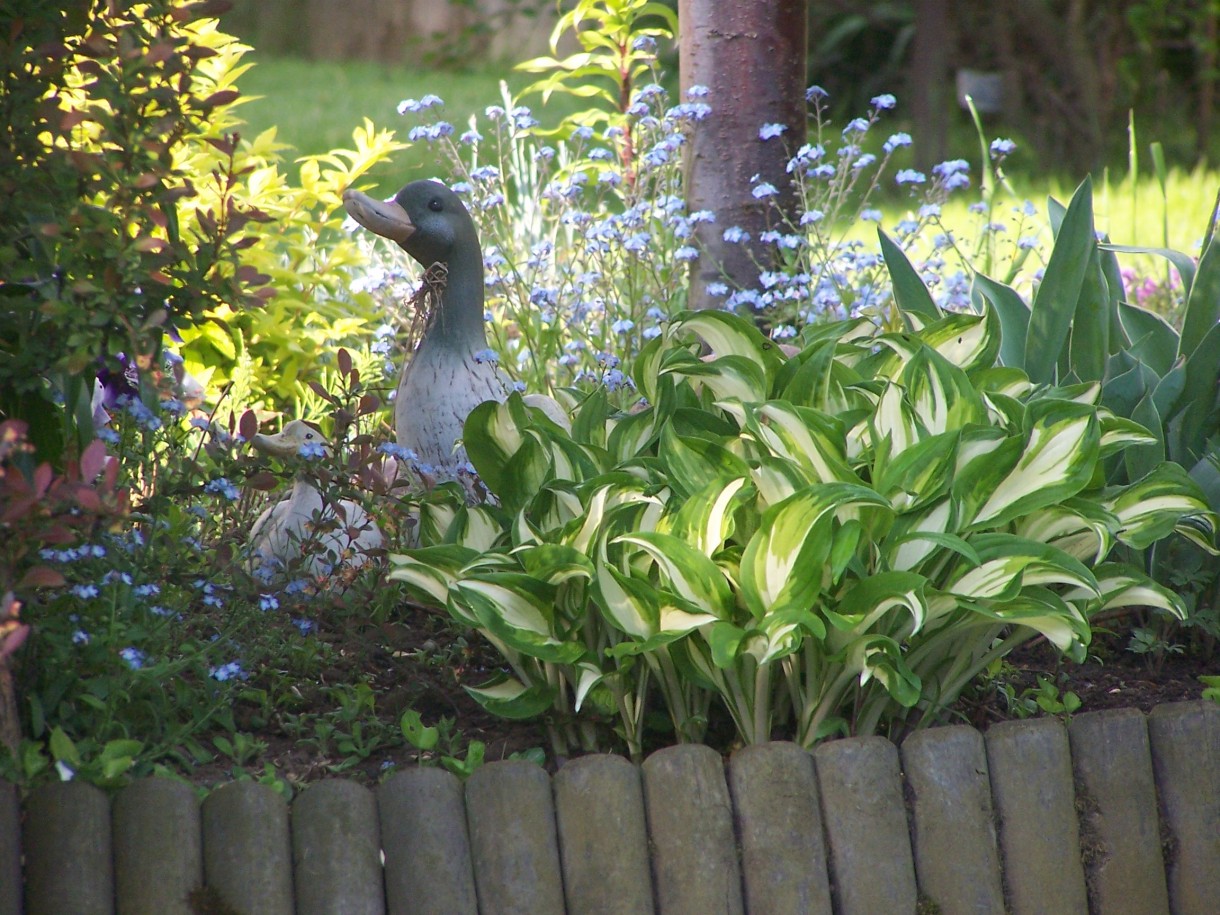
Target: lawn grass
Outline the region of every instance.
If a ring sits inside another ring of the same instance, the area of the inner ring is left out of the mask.
[[[427,70],[365,62],[308,61],[294,58],[266,57],[255,53],[246,58],[256,65],[241,77],[239,85],[247,99],[239,111],[248,124],[247,134],[253,136],[274,125],[278,140],[292,147],[294,157],[321,154],[335,148],[351,148],[353,130],[367,117],[379,128],[393,129],[404,142],[408,128],[418,122],[405,120],[396,110],[400,101],[432,93],[444,98],[443,116],[461,132],[474,114],[482,118],[486,106],[503,104],[499,82],[504,81],[511,93],[518,93],[538,77],[500,64],[465,70]],[[423,177],[435,173],[434,157],[426,144],[419,144],[398,154],[392,168],[375,169],[370,176],[379,190],[388,194],[402,185],[408,176]],[[573,108],[566,100],[556,99],[547,106],[547,121],[557,121]],[[537,108],[542,108],[537,96],[529,101]]]
[[[249,100],[241,109],[251,136],[275,125],[279,141],[289,144],[297,155],[309,155],[351,145],[351,133],[367,116],[379,127],[392,128],[405,142],[407,129],[415,124],[396,113],[402,99],[433,93],[445,99],[444,117],[460,131],[489,105],[502,104],[500,81],[505,81],[511,93],[520,93],[536,76],[513,70],[510,66],[489,64],[464,70],[429,70],[362,62],[308,61],[254,54],[250,58],[255,64],[238,83]],[[1201,167],[1190,170],[1170,167],[1165,194],[1150,170],[1133,185],[1125,173],[1106,171],[1094,175],[1096,225],[1117,244],[1165,246],[1196,254],[1220,185],[1220,173]],[[1066,204],[1076,181],[1040,172],[1018,151],[1006,166],[1016,197],[999,194],[994,211],[1001,221],[1027,199],[1034,203],[1040,214],[1034,219],[1047,243],[1046,200],[1050,195]],[[374,171],[370,176],[378,192],[390,193],[411,177],[433,175],[439,171],[429,145],[421,142],[398,154],[393,164]],[[978,196],[969,192],[944,206],[944,222],[962,237],[970,237],[978,220],[966,209]],[[554,124],[574,108],[573,100],[555,96],[544,106],[539,95],[523,100],[546,125]],[[894,190],[875,202],[884,213],[883,226],[892,226],[909,212],[912,205]],[[978,148],[954,152],[970,160],[977,183]],[[886,129],[919,129],[898,121]],[[1146,260],[1151,269],[1163,269],[1164,261]],[[1124,265],[1140,263],[1129,255],[1123,257]],[[1004,133],[1002,125],[994,125],[996,136]],[[897,169],[912,164],[901,160]],[[871,225],[859,228],[871,234]],[[1144,150],[1143,162],[1152,159]]]

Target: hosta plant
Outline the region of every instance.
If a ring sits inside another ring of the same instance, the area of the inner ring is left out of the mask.
[[[635,383],[645,400],[627,413],[612,413],[600,392],[572,404],[570,432],[516,399],[476,409],[464,430],[470,459],[499,503],[468,507],[438,494],[423,517],[421,546],[394,558],[393,577],[406,581],[420,598],[484,633],[503,653],[507,667],[473,695],[492,711],[523,717],[550,712],[559,737],[583,736],[610,712],[632,755],[640,755],[646,714],[653,702],[663,702],[678,740],[700,738],[713,700],[727,710],[743,742],[783,735],[808,746],[829,733],[889,733],[934,721],[978,671],[1036,634],[1073,659],[1084,659],[1095,613],[1127,605],[1151,605],[1182,616],[1181,600],[1136,569],[1105,561],[1118,543],[1141,548],[1176,531],[1210,547],[1217,523],[1198,488],[1176,464],[1159,464],[1130,485],[1105,486],[1106,459],[1153,436],[1101,405],[1099,384],[1036,385],[1019,369],[994,367],[1000,343],[997,313],[938,315],[933,308],[904,314],[908,330],[888,332],[865,318],[808,327],[795,354],[785,355],[746,319],[717,311],[680,315],[636,360]]]
[[[1166,459],[1176,462],[1202,490],[1212,511],[1220,513],[1220,404],[1217,400],[1220,366],[1220,251],[1210,225],[1199,261],[1177,251],[1117,246],[1098,240],[1094,227],[1091,183],[1081,184],[1066,209],[1052,201],[1050,208],[1056,240],[1041,284],[1029,305],[1010,287],[979,275],[973,289],[976,305],[993,305],[1005,330],[999,356],[1005,365],[1021,368],[1036,380],[1049,383],[1082,381],[1101,385],[1101,402],[1117,415],[1140,423],[1152,436],[1104,463],[1107,483],[1128,484],[1154,472]],[[1143,544],[1138,559],[1158,581],[1178,584],[1200,611],[1197,620],[1213,619],[1220,593],[1213,562],[1189,542],[1173,544]],[[1126,299],[1118,253],[1154,253],[1166,257],[1180,275],[1185,303],[1175,323]]]

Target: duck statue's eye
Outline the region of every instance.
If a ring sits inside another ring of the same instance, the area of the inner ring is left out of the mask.
[[[430,210],[437,212],[441,212],[443,209],[443,202],[438,198],[432,198],[428,205]]]

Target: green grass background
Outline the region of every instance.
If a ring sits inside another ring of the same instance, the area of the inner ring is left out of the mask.
[[[502,104],[501,80],[513,94],[519,93],[537,77],[505,66],[489,64],[464,70],[425,70],[363,62],[330,62],[271,57],[254,52],[248,59],[256,64],[238,82],[247,100],[240,109],[251,136],[275,125],[279,141],[289,144],[297,157],[351,145],[351,132],[367,116],[377,127],[394,129],[401,141],[417,120],[397,114],[397,105],[402,99],[433,93],[444,99],[443,118],[464,131],[472,114],[482,119],[488,105]],[[1220,184],[1220,173],[1201,166],[1192,170],[1170,167],[1164,193],[1152,170],[1147,144],[1156,139],[1149,136],[1140,151],[1141,173],[1133,188],[1125,169],[1094,174],[1097,227],[1117,243],[1170,247],[1197,254]],[[1020,149],[1005,166],[1017,199],[999,198],[995,212],[1002,217],[1025,198],[1034,202],[1042,215],[1036,221],[1045,227],[1045,200],[1049,194],[1066,203],[1081,176],[1047,174]],[[387,194],[411,179],[442,173],[428,144],[422,142],[398,154],[392,164],[378,169],[370,176],[378,190]],[[545,106],[538,95],[522,99],[545,125],[553,125],[577,107],[569,98],[553,97]],[[967,234],[977,219],[966,212],[978,193],[966,192],[945,207],[945,222]],[[911,208],[910,200],[891,190],[877,202],[885,214],[883,225],[891,226]],[[957,152],[970,160],[976,188],[979,172],[977,139],[969,148]],[[900,116],[876,129],[883,134],[903,128],[917,135],[918,127],[902,121]],[[1163,261],[1148,260],[1151,269],[1163,270]],[[899,159],[896,168],[912,164]]]

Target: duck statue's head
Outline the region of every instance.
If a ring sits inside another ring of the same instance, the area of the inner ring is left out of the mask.
[[[425,268],[435,263],[449,263],[456,257],[460,258],[479,251],[478,235],[472,218],[458,195],[441,183],[431,180],[418,180],[405,185],[392,199],[382,201],[350,188],[343,193],[344,208],[356,222],[373,232],[395,242]]]

